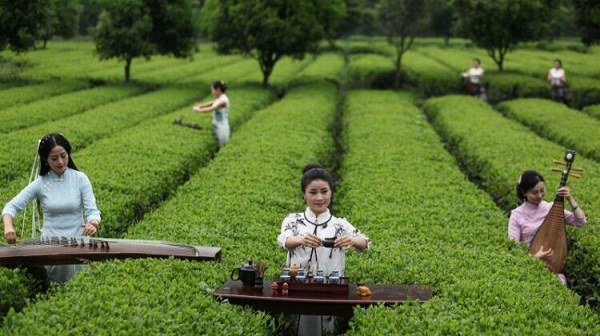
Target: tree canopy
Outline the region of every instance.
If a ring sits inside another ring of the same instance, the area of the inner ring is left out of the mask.
[[[557,18],[554,14],[562,7],[562,0],[454,0],[453,5],[457,14],[458,22],[457,28],[461,35],[471,40],[476,45],[484,49],[497,65],[499,70],[503,70],[503,64],[506,53],[513,50],[519,43],[543,37],[553,28],[554,22]]]
[[[102,59],[118,58],[125,61],[124,73],[126,82],[130,80],[130,73],[131,63],[134,58],[143,57],[147,59],[156,54],[169,55],[177,57],[190,57],[195,47],[195,38],[196,34],[192,20],[193,14],[191,0],[96,0],[102,11],[97,27],[93,31],[97,51]]]
[[[600,43],[600,2],[596,0],[572,0],[574,10],[575,22],[577,26],[583,43],[587,46]]]
[[[0,51],[8,48],[17,53],[26,51],[35,47],[35,43],[41,38],[47,20],[48,20],[46,0],[30,0],[26,1],[4,0],[0,0]]]
[[[317,50],[320,40],[325,37],[329,29],[336,26],[344,14],[344,1],[297,0],[207,0],[203,9],[202,17],[204,22],[203,30],[216,44],[217,51],[221,53],[240,53],[250,55],[258,60],[263,76],[263,85],[266,86],[276,63],[284,56],[290,56],[296,58],[303,58],[306,53]]]

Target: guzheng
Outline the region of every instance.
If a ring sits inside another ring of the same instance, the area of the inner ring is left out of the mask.
[[[549,212],[544,221],[536,233],[529,248],[529,253],[535,255],[543,245],[544,250],[552,249],[553,253],[548,266],[551,271],[555,273],[562,273],[564,269],[567,253],[567,239],[565,226],[564,207],[564,198],[557,195]],[[566,166],[564,170],[553,169],[553,171],[558,171],[562,172],[560,187],[564,187],[570,174],[571,166],[575,158],[575,151],[567,150],[565,154],[564,162],[556,161],[553,162]],[[573,170],[581,171],[581,168],[573,168]],[[571,176],[578,178],[581,176],[572,174]]]
[[[143,258],[164,258],[173,257],[179,259],[202,261],[220,260],[220,247],[195,246],[161,241],[100,238],[41,237],[28,239],[21,244],[0,246],[0,266],[7,267],[48,265],[77,264],[85,263],[89,261],[100,261],[110,259]]]

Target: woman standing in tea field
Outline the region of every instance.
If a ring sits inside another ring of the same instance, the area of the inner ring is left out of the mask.
[[[564,70],[562,67],[562,62],[559,58],[554,60],[554,65],[548,72],[547,80],[550,84],[552,88],[552,98],[556,101],[563,103],[565,100],[568,92],[566,84],[566,75]]]
[[[470,95],[482,98],[486,97],[485,96],[485,90],[483,80],[484,70],[481,66],[481,60],[475,57],[472,61],[472,67],[467,71],[461,74],[462,77],[468,79],[467,91]]]
[[[218,139],[219,145],[222,146],[226,144],[230,137],[230,128],[228,120],[228,116],[230,104],[229,100],[226,94],[227,86],[224,82],[219,80],[212,83],[211,88],[211,92],[215,100],[194,105],[193,110],[197,112],[213,112],[212,127]]]

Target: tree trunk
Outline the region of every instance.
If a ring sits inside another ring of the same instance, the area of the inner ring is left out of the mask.
[[[274,66],[277,61],[277,57],[272,55],[266,55],[258,58],[261,70],[263,74],[263,79],[262,86],[266,88],[267,86],[268,88],[268,81],[271,74],[274,68]]]
[[[264,69],[263,72],[263,79],[262,86],[266,88],[267,86],[268,88],[268,82],[270,75],[272,71],[272,68],[268,68],[270,69]]]
[[[126,61],[124,68],[125,82],[129,82],[130,80],[130,73],[132,58],[127,56]]]
[[[401,85],[401,61],[403,52],[399,51],[397,51],[397,55],[395,63],[395,72],[394,85],[394,89],[399,89]]]

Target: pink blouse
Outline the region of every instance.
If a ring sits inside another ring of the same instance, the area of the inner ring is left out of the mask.
[[[518,207],[511,211],[508,227],[508,237],[518,242],[525,242],[529,246],[539,228],[552,207],[553,203],[544,201],[537,205],[527,202],[525,202]],[[564,210],[566,223],[576,226],[583,226],[586,222],[586,218],[579,219],[572,212]]]

